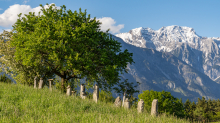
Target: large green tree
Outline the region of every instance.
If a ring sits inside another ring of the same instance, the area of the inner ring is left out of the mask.
[[[100,22],[96,20],[96,18],[91,19],[89,14],[87,18],[86,10],[82,13],[80,8],[78,14],[76,10],[74,13],[70,10],[66,11],[66,5],[61,6],[61,9],[57,9],[53,3],[52,5],[45,9],[41,4],[40,6],[42,7],[41,11],[43,14],[36,16],[35,13],[30,13],[21,18],[21,14],[18,15],[19,18],[13,26],[14,32],[11,41],[11,46],[15,48],[15,61],[22,61],[22,65],[37,68],[41,63],[44,68],[58,76],[61,77],[61,87],[63,90],[66,82],[71,79],[80,79],[87,78],[87,81],[90,85],[96,82],[100,85],[100,87],[106,86],[111,87],[119,81],[119,72],[123,73],[124,71],[127,72],[126,67],[128,63],[133,64],[132,53],[128,53],[128,50],[121,52],[120,47],[121,47],[120,43],[113,39],[107,30],[105,33],[100,30]]]

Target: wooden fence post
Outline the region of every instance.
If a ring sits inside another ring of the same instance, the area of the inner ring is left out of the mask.
[[[34,81],[34,88],[37,88],[37,76],[35,76]]]
[[[52,90],[52,85],[53,79],[48,79],[49,83],[49,88],[51,92]]]
[[[97,104],[99,97],[99,89],[98,85],[94,84],[96,85],[92,88],[94,88],[93,95],[93,99]]]
[[[130,103],[128,98],[126,98],[124,104],[124,106],[123,107],[127,109],[131,108],[130,107]]]
[[[71,89],[70,85],[68,85],[66,94],[68,95],[66,96],[70,96],[71,94]]]
[[[39,87],[39,89],[42,89],[43,87],[43,78],[40,78]]]
[[[138,108],[137,106],[138,113],[142,113],[144,108],[144,103],[143,99],[139,99],[141,100],[138,102]]]
[[[85,89],[85,85],[83,84],[81,84],[80,97],[83,99],[87,98],[86,97]]]
[[[115,100],[114,104],[115,104],[116,107],[121,107],[122,102],[120,97],[118,96]]]
[[[152,102],[151,113],[152,116],[157,116],[158,114],[158,99],[154,99]]]

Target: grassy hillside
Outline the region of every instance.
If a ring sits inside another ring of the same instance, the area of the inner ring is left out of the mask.
[[[185,123],[189,121],[182,119],[177,119],[176,117],[170,116],[159,115],[159,117],[152,117],[146,110],[143,114],[138,114],[135,108],[128,110],[121,108],[114,107],[114,104],[107,104],[102,102],[94,103],[92,100],[88,99],[83,100],[78,97],[72,97],[74,96],[69,97],[63,94],[56,90],[51,91],[50,93],[49,89],[45,88],[41,90],[35,89],[32,87],[24,86],[22,85],[10,84],[0,83],[0,122],[17,122],[15,123],[23,122],[46,122],[50,123],[54,122],[65,123],[71,122],[94,123],[127,123],[134,122],[140,123],[147,122],[158,123],[167,122],[172,123],[170,122]]]

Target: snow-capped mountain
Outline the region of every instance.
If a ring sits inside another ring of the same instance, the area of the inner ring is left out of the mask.
[[[116,35],[116,36],[121,38],[127,43],[134,45],[138,47],[147,48],[151,48],[155,49],[159,51],[164,51],[168,52],[172,51],[173,47],[175,46],[175,47],[179,45],[179,42],[186,43],[190,45],[190,46],[194,48],[198,47],[198,42],[201,37],[195,33],[194,29],[189,27],[171,26],[167,26],[169,27],[163,27],[156,31],[150,28],[144,28],[142,27],[130,30],[128,33],[121,33]],[[172,45],[169,44],[173,43],[172,44]]]
[[[133,54],[133,59],[135,63],[133,64],[128,64],[127,69],[129,70],[128,73],[123,73],[125,74],[120,75],[122,81],[126,79],[130,82],[136,82],[136,81],[142,84],[136,88],[142,93],[142,91],[149,90],[161,91],[163,90],[171,92],[172,95],[178,98],[182,98],[183,102],[189,99],[196,102],[199,97],[200,99],[203,95],[207,99],[216,99],[220,98],[220,84],[216,83],[203,73],[192,67],[182,60],[178,58],[170,52],[164,52],[158,51],[154,49],[144,48],[139,47],[126,43],[119,37],[113,36],[114,39],[121,43],[122,47],[121,48],[122,52],[126,49]],[[137,96],[138,94],[134,95]]]
[[[216,80],[220,75],[219,69],[220,71],[220,58],[219,52],[220,42],[220,38],[211,38],[203,37],[198,35],[193,28],[187,27],[178,26],[174,25],[175,26],[171,26],[163,27],[158,30],[154,30],[150,28],[145,28],[141,27],[139,28],[133,29],[126,33],[121,33],[116,35],[116,36],[121,38],[125,42],[129,44],[133,45],[137,47],[154,49],[158,51],[165,52],[169,52],[171,53],[180,59],[181,59],[189,65],[203,73],[204,73],[209,76],[212,80]]]

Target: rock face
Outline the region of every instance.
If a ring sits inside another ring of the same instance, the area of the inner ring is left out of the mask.
[[[114,105],[117,107],[121,107],[122,102],[120,97],[118,96],[115,100]]]
[[[121,48],[122,52],[126,49],[133,54],[133,59],[135,63],[127,65],[128,72],[120,75],[123,79],[127,79],[131,82],[135,82],[137,81],[141,83],[137,88],[140,92],[146,90],[163,91],[169,91],[173,96],[178,98],[182,98],[184,103],[188,99],[196,102],[198,98],[202,98],[203,95],[207,99],[216,99],[220,98],[220,85],[216,82],[208,75],[202,70],[211,70],[212,61],[203,59],[203,52],[195,49],[196,48],[205,49],[204,47],[209,47],[212,49],[206,48],[208,52],[217,52],[216,45],[217,46],[214,42],[210,44],[211,46],[204,44],[202,48],[202,46],[195,42],[205,42],[201,37],[193,38],[186,38],[180,42],[179,38],[175,45],[174,39],[170,39],[158,38],[158,36],[161,37],[162,33],[156,32],[149,29],[144,31],[140,29],[141,33],[137,31],[130,31],[131,36],[127,36],[127,39],[122,36],[124,40],[120,38],[113,35],[112,36],[114,39],[121,43],[122,47]],[[163,33],[163,35],[170,38],[172,33],[167,34]],[[191,48],[193,45],[189,44],[192,43],[194,42],[195,46],[191,51]],[[161,42],[161,50],[159,50],[159,45],[158,41]],[[162,46],[165,46],[166,42],[168,47],[162,49]],[[193,29],[192,32],[186,35],[194,35]],[[173,35],[177,37],[174,33],[176,32],[173,30]],[[207,54],[207,58],[212,57]],[[213,59],[217,59],[214,56],[213,54]],[[152,35],[156,35],[156,33],[160,33],[156,36]],[[145,45],[137,45],[142,43]],[[136,36],[135,39],[131,37]],[[201,57],[197,58],[199,54]],[[155,37],[159,40],[156,41]],[[210,50],[215,48],[216,50]],[[137,97],[138,94],[134,95]],[[156,42],[158,43],[156,46]],[[189,42],[187,43],[183,42]],[[170,50],[167,49],[170,48]]]

